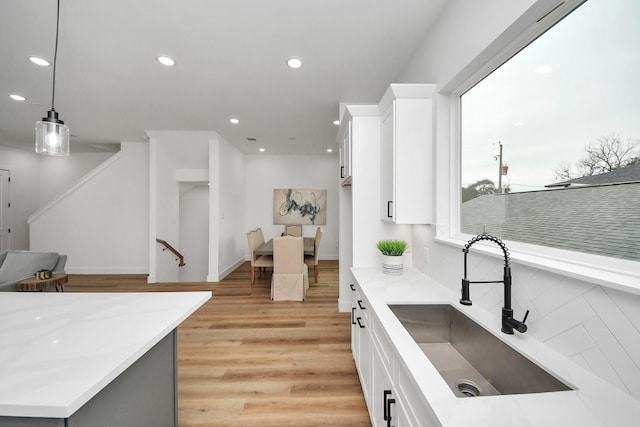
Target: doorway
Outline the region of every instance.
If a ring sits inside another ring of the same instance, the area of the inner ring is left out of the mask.
[[[10,171],[8,170],[0,169],[0,250],[7,250],[11,249],[11,228],[9,212],[10,206],[9,186],[10,182]]]
[[[186,265],[179,269],[179,282],[205,282],[208,274],[209,250],[209,186],[205,183],[180,183],[179,220],[179,250],[183,254]]]

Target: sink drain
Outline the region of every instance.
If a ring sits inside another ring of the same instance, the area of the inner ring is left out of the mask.
[[[475,397],[481,395],[480,391],[477,385],[471,381],[462,379],[464,380],[457,380],[456,385],[457,389],[466,397]]]

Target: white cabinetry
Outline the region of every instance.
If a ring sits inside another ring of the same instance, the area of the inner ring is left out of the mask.
[[[371,308],[365,296],[356,282],[351,286],[353,302],[352,313],[352,346],[354,358],[373,427],[384,427],[388,426],[401,427],[427,427],[437,425],[431,417],[426,403],[419,393],[406,369],[398,363],[397,350]]]
[[[351,169],[352,165],[351,156],[352,151],[351,146],[351,130],[352,124],[351,120],[347,120],[341,130],[338,140],[339,147],[340,175],[340,183],[343,185],[349,185],[351,182],[351,178],[352,174]]]
[[[421,84],[395,84],[390,86],[380,102],[379,109],[382,113],[381,174],[381,219],[386,222],[401,224],[432,224],[433,198],[433,97],[435,93],[435,85]]]
[[[350,285],[352,292],[352,353],[357,369],[365,399],[367,402],[370,398],[369,394],[371,390],[372,364],[371,356],[372,346],[371,335],[368,329],[370,327],[367,309],[368,302],[363,298],[359,289],[352,283]]]
[[[346,105],[340,121],[340,126],[337,136],[337,142],[339,146],[340,176],[340,183],[343,185],[351,185],[355,162],[352,155],[354,151],[354,146],[364,147],[372,145],[370,133],[370,124],[371,118],[379,116],[378,105]]]

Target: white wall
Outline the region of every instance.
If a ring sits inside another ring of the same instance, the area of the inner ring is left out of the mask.
[[[526,308],[530,310],[528,334],[635,397],[640,399],[640,296],[598,286],[591,283],[513,262],[512,266],[513,282],[513,300],[516,317],[521,318]],[[401,77],[400,81],[409,83],[437,83],[440,90],[454,87],[465,73],[464,68],[474,61],[505,30],[510,37],[515,33],[509,26],[522,16],[533,1],[489,0],[481,2],[454,0],[448,3],[442,17],[428,34]],[[447,92],[439,94],[436,175],[438,226],[413,226],[414,266],[459,293],[463,256],[460,248],[436,242],[434,238],[436,227],[440,230],[448,228],[450,209],[454,195],[449,192],[451,143],[448,97]],[[501,278],[501,261],[497,258],[477,253],[470,253],[469,276],[472,280],[492,280]],[[503,293],[500,285],[472,285],[471,296],[474,304],[500,316]],[[542,10],[550,8],[558,2],[543,0],[533,6]],[[424,255],[423,247],[429,247],[429,263]]]
[[[176,169],[209,169],[209,139],[216,134],[212,132],[182,131],[146,131],[150,139],[149,146],[149,229],[149,246],[147,250],[149,258],[149,282],[179,282],[179,268],[174,256],[168,251],[163,251],[163,246],[156,242],[155,238],[164,240],[180,252],[180,224],[179,201],[180,185],[176,178]]]
[[[218,159],[213,167],[212,164],[210,175],[214,175],[217,186],[217,197],[214,202],[216,206],[217,229],[211,239],[216,242],[217,254],[217,261],[216,277],[211,276],[209,280],[219,281],[245,261],[246,240],[245,231],[246,200],[245,195],[246,170],[244,154],[220,137],[217,142],[218,148]]]
[[[149,216],[148,199],[148,148],[146,143],[123,143],[121,152],[117,154],[104,165],[91,172],[91,179],[81,181],[61,199],[46,207],[46,215],[38,211],[30,217],[30,250],[55,251],[68,255],[66,270],[70,273],[116,274],[123,273],[147,273],[148,221]]]
[[[113,155],[113,153],[74,153],[70,158],[61,158],[39,155],[34,152],[0,145],[0,169],[11,170],[10,192],[12,205],[10,210],[11,220],[12,249],[25,250],[30,249],[29,238],[29,228],[27,218],[42,206],[52,201],[65,191],[75,182],[94,168]]]
[[[284,225],[273,225],[273,189],[295,188],[327,189],[327,224],[319,226],[324,230],[320,250],[320,259],[338,259],[338,227],[339,223],[338,172],[338,161],[335,154],[327,154],[326,156],[245,155],[246,179],[245,204],[246,216],[244,232],[261,226],[266,239],[278,236],[284,231]],[[304,225],[303,230],[305,236],[313,236],[317,227],[312,225]],[[244,236],[245,253],[248,260],[248,245]]]

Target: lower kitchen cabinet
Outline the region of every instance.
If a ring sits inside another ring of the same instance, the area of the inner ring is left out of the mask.
[[[426,427],[438,425],[430,413],[430,409],[418,391],[417,387],[405,368],[398,362],[397,349],[376,317],[358,285],[354,283],[352,287],[352,350],[373,427]]]

